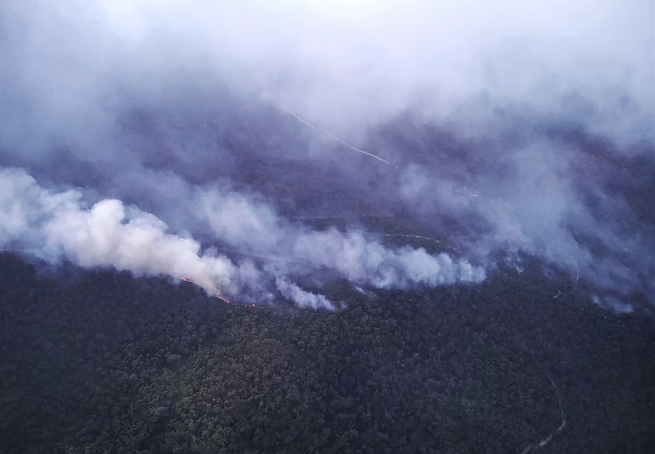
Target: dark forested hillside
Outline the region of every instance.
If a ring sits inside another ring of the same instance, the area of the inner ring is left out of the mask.
[[[386,453],[519,453],[533,450],[556,453],[648,453],[655,449],[655,328],[645,311],[619,315],[592,304],[589,298],[555,273],[550,279],[535,270],[496,272],[483,284],[401,292],[374,291],[366,294],[335,287],[329,296],[346,301],[348,307],[334,313],[300,310],[289,307],[263,308],[232,304],[208,297],[192,284],[175,285],[162,278],[137,278],[109,271],[75,272],[55,278],[37,274],[32,266],[12,255],[0,255],[0,452],[4,453]]]

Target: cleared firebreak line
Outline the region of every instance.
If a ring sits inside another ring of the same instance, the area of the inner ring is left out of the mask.
[[[337,137],[328,130],[323,129],[321,131],[332,139],[338,142],[352,150],[356,152],[364,154],[380,161],[384,163],[392,166],[397,167],[388,161],[372,153],[362,150],[347,143]],[[264,94],[265,97],[271,100],[277,104],[299,121],[309,127],[313,129],[317,129],[316,127],[296,114],[293,110],[283,103],[277,99],[267,94]]]
[[[248,256],[255,257],[268,260],[283,261],[283,262],[296,263],[305,265],[309,265],[313,266],[312,264],[304,261],[275,256],[264,255],[246,252],[234,249],[217,247],[214,247],[215,249],[227,252],[235,253],[236,254]]]
[[[326,129],[319,129],[301,117],[288,106],[279,100],[268,94],[264,93],[263,96],[272,101],[300,122],[312,129],[318,130],[333,140],[353,151],[368,156],[386,164],[399,170],[403,170],[400,166],[372,153],[366,151],[352,145],[342,140]],[[465,189],[451,188],[453,192],[463,194],[472,197],[478,198],[480,195]],[[424,178],[437,184],[443,184],[435,180],[407,169],[404,170],[420,178]]]
[[[382,158],[374,154],[365,151],[351,145],[347,143],[335,136],[327,130],[323,130],[323,132],[334,140],[338,142],[352,150],[366,155],[374,158],[384,163],[392,166],[399,167]]]
[[[396,237],[400,237],[413,238],[432,241],[442,245],[448,248],[457,252],[462,253],[462,251],[444,242],[434,238],[420,235],[408,234],[398,234],[382,233],[382,236]]]
[[[300,117],[290,108],[288,106],[277,99],[267,94],[263,94],[263,96],[271,100],[277,104],[294,117],[299,121],[309,127],[313,129],[315,129],[315,127],[311,124]]]
[[[558,400],[560,417],[561,417],[561,423],[559,427],[554,430],[545,438],[541,441],[529,444],[520,454],[526,454],[534,448],[539,448],[543,447],[547,445],[552,441],[553,437],[561,432],[567,425],[567,421],[565,416],[564,409],[560,392],[549,372],[546,370],[546,374],[554,390]],[[530,349],[530,354],[531,354],[535,362],[539,363],[538,362],[533,352]]]

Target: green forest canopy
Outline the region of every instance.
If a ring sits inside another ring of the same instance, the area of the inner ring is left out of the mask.
[[[331,289],[330,297],[347,302],[347,308],[335,313],[306,311],[283,305],[267,308],[222,303],[190,284],[176,285],[163,278],[134,278],[124,272],[71,270],[66,276],[38,276],[33,267],[13,255],[3,254],[0,258],[0,448],[1,453],[411,453],[523,452],[556,431],[565,416],[568,425],[554,436],[543,452],[653,452],[655,445],[655,331],[652,318],[644,311],[619,315],[599,307],[561,275],[546,277],[536,263],[520,275],[513,270],[499,270],[481,285],[362,294],[340,285]]]

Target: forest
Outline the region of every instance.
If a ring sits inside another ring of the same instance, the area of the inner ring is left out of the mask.
[[[336,282],[325,294],[345,304],[335,312],[302,310],[282,301],[274,306],[255,306],[211,298],[195,285],[160,277],[143,278],[110,270],[43,269],[7,252],[0,255],[0,453],[87,453],[453,453],[655,453],[655,327],[648,304],[621,315],[594,304],[588,290],[536,260],[526,259],[522,273],[511,267],[497,269],[481,284],[394,291],[358,289]]]

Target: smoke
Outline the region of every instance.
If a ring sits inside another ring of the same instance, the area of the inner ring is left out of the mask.
[[[406,247],[395,249],[385,248],[380,241],[360,230],[350,230],[344,233],[333,227],[323,230],[314,230],[302,224],[292,223],[281,218],[268,206],[249,200],[242,194],[231,194],[225,197],[215,191],[202,193],[200,204],[215,237],[242,251],[258,251],[262,254],[282,254],[286,259],[281,261],[289,264],[298,263],[302,265],[329,269],[351,282],[370,285],[380,288],[407,288],[418,284],[431,286],[461,282],[479,282],[485,278],[482,268],[474,267],[464,260],[453,260],[446,254],[430,255],[423,248],[417,249]]]
[[[1,244],[53,261],[63,257],[85,266],[110,266],[143,274],[167,274],[191,279],[209,291],[253,301],[270,301],[278,293],[302,306],[333,308],[324,296],[303,291],[301,280],[317,286],[328,274],[360,285],[393,288],[481,281],[498,253],[534,255],[602,289],[627,295],[640,291],[652,299],[655,268],[655,178],[652,1],[556,0],[535,5],[513,0],[444,2],[422,0],[266,2],[118,0],[27,1],[0,5],[0,110],[0,164],[2,172]],[[429,250],[399,244],[400,239],[432,238],[443,247]]]
[[[324,308],[330,310],[335,310],[335,307],[332,302],[322,295],[318,295],[301,289],[298,285],[294,284],[283,278],[276,278],[275,283],[277,288],[283,296],[291,301],[293,301],[301,307],[310,307],[314,309]]]
[[[597,305],[604,308],[610,309],[617,313],[621,314],[630,313],[634,311],[633,306],[611,297],[600,298],[596,295],[592,295],[592,301]]]
[[[128,270],[138,275],[167,275],[192,281],[210,293],[237,297],[248,301],[271,302],[273,285],[286,298],[301,306],[334,310],[334,304],[324,296],[305,291],[289,280],[289,276],[301,276],[307,273],[307,265],[327,268],[355,283],[364,283],[381,288],[403,288],[415,285],[433,285],[467,281],[481,281],[485,273],[464,261],[454,261],[444,254],[434,257],[419,249],[406,248],[391,250],[355,231],[345,236],[334,229],[323,232],[310,231],[302,226],[281,226],[282,222],[270,208],[255,206],[241,195],[220,197],[215,193],[202,195],[203,200],[210,199],[217,211],[211,215],[218,239],[235,246],[249,246],[251,242],[258,248],[278,247],[275,242],[292,244],[292,251],[297,260],[286,260],[274,266],[259,267],[250,259],[235,263],[211,249],[201,252],[201,244],[191,238],[168,233],[168,226],[155,216],[132,207],[126,208],[121,201],[113,199],[100,200],[88,208],[81,203],[81,193],[72,190],[55,194],[39,186],[35,180],[23,172],[9,169],[0,169],[0,245],[13,247],[54,263],[64,257],[83,267],[112,267],[118,270]],[[271,259],[265,256],[245,253],[254,257]],[[288,266],[300,263],[304,266]]]
[[[85,267],[113,267],[119,270],[128,270],[138,274],[164,274],[189,278],[212,293],[217,293],[219,285],[230,289],[231,278],[235,273],[235,267],[227,258],[199,255],[200,244],[192,239],[166,234],[166,225],[154,216],[135,209],[128,209],[118,200],[101,200],[86,210],[80,203],[81,194],[76,191],[53,193],[38,186],[34,180],[23,172],[0,169],[1,206],[0,222],[0,244],[22,249],[40,258],[53,262],[65,258]]]

